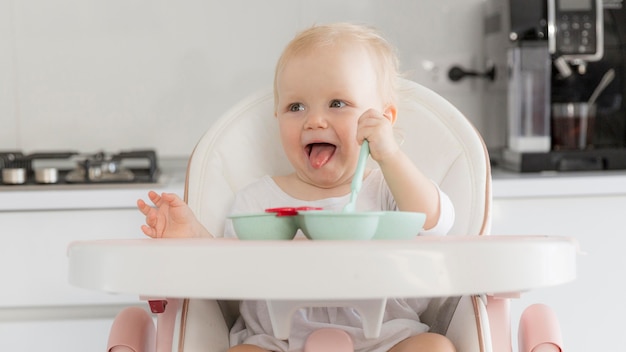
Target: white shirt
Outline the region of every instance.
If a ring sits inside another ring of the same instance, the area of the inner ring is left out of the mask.
[[[357,352],[376,351],[386,351],[399,342],[409,337],[428,330],[428,326],[420,322],[419,315],[427,308],[428,299],[396,299],[392,298],[387,300],[380,337],[373,339],[366,339],[363,334],[361,320],[357,312],[351,307],[302,308],[293,315],[291,333],[288,340],[280,340],[274,337],[269,315],[265,301],[242,301],[240,307],[241,316],[237,320],[231,330],[230,337],[231,346],[242,344],[252,344],[271,351],[301,351],[308,335],[316,329],[327,327],[342,329],[350,334]],[[294,198],[284,192],[270,176],[266,176],[237,193],[230,214],[240,214],[260,212],[267,208],[309,206],[320,207],[326,210],[341,210],[349,200],[350,195],[323,199],[315,201],[305,201]],[[364,180],[356,202],[356,211],[374,211],[399,210],[379,168],[373,169]],[[440,205],[440,218],[437,224],[427,231],[422,231],[419,235],[445,235],[454,223],[454,208],[448,196],[439,189]],[[227,220],[224,237],[236,237],[231,220]],[[297,263],[286,263],[286,265],[297,265]]]

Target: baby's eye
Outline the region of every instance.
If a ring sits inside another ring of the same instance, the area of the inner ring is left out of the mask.
[[[304,105],[300,103],[294,103],[289,105],[289,111],[294,112],[299,111],[303,111],[304,109]]]
[[[333,108],[340,108],[345,106],[346,105],[345,102],[338,100],[333,100],[332,102],[331,100],[330,107]]]

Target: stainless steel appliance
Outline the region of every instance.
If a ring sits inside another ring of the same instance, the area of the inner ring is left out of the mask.
[[[621,0],[487,0],[484,21],[486,58],[495,71],[495,80],[485,82],[485,111],[488,124],[498,129],[505,138],[500,150],[492,152],[503,167],[521,172],[620,169],[626,169],[626,35],[626,11]]]
[[[48,152],[25,154],[20,151],[0,151],[0,162],[1,178],[0,187],[20,185],[44,186],[64,184],[64,185],[95,184],[150,183],[157,183],[160,173],[157,161],[156,151],[152,150],[132,150],[115,153],[109,153],[101,151],[96,153],[80,153],[72,151],[56,152]]]

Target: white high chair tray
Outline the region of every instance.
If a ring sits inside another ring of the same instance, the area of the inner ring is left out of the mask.
[[[229,299],[304,300],[327,300],[378,299],[392,297],[431,297],[491,293],[516,293],[547,286],[557,285],[573,280],[576,275],[576,258],[578,247],[574,240],[562,237],[530,236],[451,236],[447,237],[418,237],[414,240],[402,241],[242,241],[230,239],[157,239],[85,241],[71,243],[69,250],[69,282],[78,287],[117,293],[128,293],[154,297]]]

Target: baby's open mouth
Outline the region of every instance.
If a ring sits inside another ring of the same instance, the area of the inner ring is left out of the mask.
[[[326,164],[330,160],[334,154],[336,149],[335,145],[328,143],[310,143],[305,148],[305,152],[308,154],[310,163],[313,168],[320,168]]]

